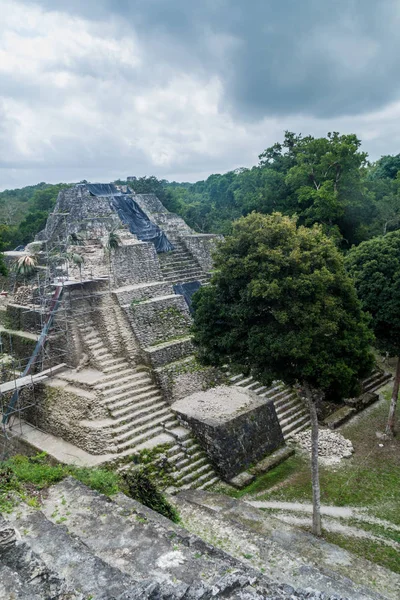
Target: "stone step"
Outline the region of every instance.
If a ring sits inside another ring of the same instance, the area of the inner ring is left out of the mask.
[[[149,418],[141,420],[143,424],[141,426],[129,427],[128,431],[124,430],[124,431],[113,436],[115,441],[119,447],[129,441],[134,439],[135,441],[148,432],[155,430],[159,427],[170,418],[170,414],[169,409],[163,410],[165,411],[160,411],[160,415],[153,415]]]
[[[209,480],[197,487],[196,488],[196,489],[201,490],[206,490],[219,483],[220,483],[220,479],[216,476],[213,477],[213,478]]]
[[[206,466],[211,468],[208,462],[207,457],[203,457],[197,460],[193,459],[192,461],[188,460],[188,464],[174,473],[173,473],[172,477],[177,481],[181,481],[185,476],[194,471],[198,472],[198,468],[201,467]]]
[[[132,579],[117,568],[108,564],[91,551],[84,542],[69,533],[65,525],[57,524],[60,517],[58,513],[54,514],[53,523],[41,510],[28,511],[21,503],[19,512],[9,516],[10,522],[17,515],[14,525],[18,530],[22,542],[29,547],[31,554],[35,555],[50,573],[56,573],[59,579],[64,580],[66,589],[79,590],[80,596],[51,594],[42,596],[42,598],[74,597],[95,598],[99,600],[107,600],[110,596],[117,597],[135,583]],[[37,573],[32,575],[32,580],[40,574],[39,568]],[[21,565],[21,573],[23,569],[27,565]]]
[[[190,455],[190,458],[185,454],[182,453],[183,458],[176,462],[175,461],[175,466],[177,469],[181,469],[190,463],[191,460],[195,460],[203,456],[204,458],[204,454],[205,453],[200,450],[199,451],[194,453]]]
[[[113,359],[113,360],[106,364],[102,361],[101,365],[103,373],[108,374],[116,374],[118,373],[120,369],[124,369],[125,367],[124,363],[119,361],[122,359]]]
[[[117,385],[113,387],[107,387],[106,389],[100,390],[104,399],[112,397],[118,397],[124,392],[133,392],[137,389],[139,389],[145,385],[154,385],[151,379],[147,374],[142,372],[138,372],[136,376],[130,379],[121,385]]]
[[[158,389],[152,384],[143,383],[143,386],[139,387],[135,389],[128,390],[123,393],[113,396],[109,396],[101,401],[101,403],[111,410],[118,409],[118,408],[126,405],[125,401],[128,399],[138,403],[142,400],[149,399],[158,396],[160,393]]]
[[[96,340],[92,342],[87,340],[85,340],[86,346],[92,351],[96,351],[100,349],[104,349],[105,347],[105,345],[102,340]]]
[[[282,431],[284,432],[286,427],[293,423],[293,422],[297,423],[300,418],[305,417],[309,420],[310,418],[308,414],[304,408],[302,407],[301,407],[295,411],[285,418],[284,419],[278,418]]]
[[[201,284],[206,282],[205,278],[196,274],[177,274],[177,275],[166,277],[165,280],[166,281],[173,284],[176,283],[182,282],[186,282],[199,281]]]
[[[135,422],[142,417],[153,414],[165,407],[166,403],[160,397],[160,402],[150,404],[146,407],[138,408],[134,402],[124,411],[119,411],[118,413],[112,412],[112,416],[116,423],[125,424]]]
[[[310,427],[310,418],[307,414],[306,416],[293,423],[282,429],[285,440]]]
[[[277,412],[282,412],[287,408],[291,406],[296,405],[300,403],[303,404],[296,394],[294,393],[289,393],[288,395],[284,396],[277,400],[274,400],[274,405]]]
[[[121,388],[122,385],[126,385],[132,382],[133,383],[141,378],[146,377],[151,381],[149,375],[144,375],[142,371],[137,372],[130,369],[128,374],[118,373],[119,377],[115,380],[116,375],[110,378],[102,379],[101,383],[95,385],[95,389],[104,393],[109,390]]]
[[[132,368],[126,362],[126,365],[121,367],[121,369],[116,372],[113,372],[108,374],[103,377],[102,378],[102,382],[114,381],[118,381],[120,376],[123,377],[128,375],[132,372]]]
[[[256,380],[253,379],[251,382],[245,385],[240,384],[240,387],[243,387],[245,390],[254,391],[255,389],[264,387],[266,386],[262,386],[261,383]],[[264,389],[269,389],[267,388],[266,388]]]
[[[111,413],[113,417],[117,418],[124,414],[132,408],[140,410],[141,409],[147,409],[147,407],[150,411],[153,407],[157,407],[160,402],[165,402],[159,392],[155,390],[154,395],[150,395],[146,398],[144,400],[138,401],[135,396],[130,397],[122,402],[116,404],[116,407],[108,405],[107,406]]]
[[[102,365],[106,368],[113,366],[125,365],[127,360],[123,359],[125,358],[112,356],[109,360],[106,360],[102,361]]]
[[[367,379],[367,382],[363,382],[363,393],[375,391],[391,380],[391,376],[388,372],[384,374],[377,374],[376,377],[371,377],[369,381]]]
[[[152,429],[148,429],[143,433],[134,437],[123,442],[119,442],[116,446],[116,452],[119,454],[129,449],[134,450],[136,446],[138,446],[143,443],[160,434],[164,433],[164,428],[160,425],[156,425]]]
[[[294,411],[300,408],[306,409],[303,403],[300,402],[298,398],[294,398],[293,400],[286,403],[282,404],[278,407],[275,406],[276,413],[279,419],[283,419],[290,415]]]
[[[190,438],[180,441],[180,445],[185,449],[188,450],[193,447],[196,446],[196,448],[199,448],[198,443],[197,445],[191,437]]]
[[[164,276],[168,276],[174,274],[178,272],[193,272],[203,274],[203,273],[202,269],[195,265],[189,264],[177,263],[173,265],[171,265],[167,268],[163,267],[162,272]]]
[[[274,401],[274,405],[277,401],[284,399],[285,401],[288,396],[289,396],[291,392],[286,388],[278,387],[271,390],[270,390],[263,396],[267,398]]]
[[[103,357],[104,359],[108,358],[112,358],[112,355],[109,350],[105,347],[103,347],[103,348],[99,350],[95,350],[91,352],[94,357],[98,359],[100,359]]]
[[[250,384],[255,381],[254,380],[251,376],[248,376],[236,383],[235,385],[237,385],[241,387],[245,387],[248,384]]]
[[[229,377],[229,380],[236,385],[238,385],[238,383],[244,379],[244,376],[241,374],[237,374],[239,375],[236,375]]]
[[[136,418],[134,424],[134,428],[132,421],[124,417],[117,422],[114,423],[112,427],[112,435],[120,440],[125,439],[125,436],[130,436],[136,430],[142,431],[142,428],[152,424],[153,422],[158,423],[166,416],[170,416],[170,407],[165,405],[161,407],[161,408],[150,413],[146,413]]]
[[[177,483],[179,480],[179,485],[186,485],[196,480],[200,480],[200,477],[211,472],[213,476],[214,473],[210,465],[207,463],[195,470],[189,472],[183,476],[178,478]]]
[[[184,273],[198,273],[203,274],[203,272],[199,267],[191,265],[192,264],[184,264],[180,263],[178,264],[172,265],[168,268],[164,268],[163,267],[162,272],[164,276],[168,276],[179,272]]]
[[[209,470],[198,477],[192,480],[190,480],[190,483],[186,483],[181,486],[180,486],[182,490],[189,490],[193,488],[196,488],[207,483],[214,478],[216,477],[215,473],[211,467],[209,467]],[[181,483],[184,481],[182,480],[179,482]]]
[[[178,269],[182,270],[183,269],[187,269],[194,270],[202,272],[201,268],[197,265],[193,264],[191,261],[187,260],[181,260],[183,261],[178,261],[172,262],[167,265],[166,264],[162,265],[161,269],[163,274],[167,274],[174,271]]]
[[[167,449],[167,455],[172,458],[182,452],[182,451],[181,447],[177,444],[174,444],[171,448]]]

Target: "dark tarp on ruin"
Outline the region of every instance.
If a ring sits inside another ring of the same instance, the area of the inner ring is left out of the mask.
[[[153,243],[157,253],[172,251],[174,247],[170,242],[165,234],[157,225],[153,223],[135,201],[130,194],[123,194],[112,184],[87,184],[87,188],[92,195],[101,197],[108,197],[111,207],[116,211],[123,223],[127,224],[131,233],[137,236],[139,240]]]
[[[193,313],[192,302],[192,297],[195,292],[201,287],[201,282],[197,281],[186,283],[179,283],[173,285],[174,293],[178,295],[183,295],[191,313]]]

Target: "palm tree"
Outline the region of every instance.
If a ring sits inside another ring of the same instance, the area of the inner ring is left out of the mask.
[[[112,229],[109,233],[105,243],[105,253],[108,259],[109,275],[109,284],[111,288],[111,257],[112,253],[120,247],[122,243],[116,229]]]
[[[15,266],[15,271],[18,276],[26,277],[31,275],[35,272],[37,264],[37,258],[32,255],[24,255],[17,259]]]
[[[33,255],[25,254],[27,255],[20,256],[14,264],[13,268],[16,277],[13,292],[14,294],[16,289],[19,278],[23,278],[25,284],[26,278],[32,275],[36,271],[37,263],[37,258]]]
[[[107,239],[106,248],[107,248],[109,252],[116,250],[121,244],[121,240],[115,229],[110,231]]]

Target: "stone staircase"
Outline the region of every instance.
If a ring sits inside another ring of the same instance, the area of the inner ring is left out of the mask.
[[[271,387],[264,386],[253,378],[241,374],[229,377],[232,384],[254,392],[261,397],[273,400],[276,412],[285,440],[311,426],[309,414],[307,407],[295,391],[281,382],[277,382]],[[362,382],[362,389],[363,393],[370,392],[380,388],[391,379],[391,375],[378,369],[373,372],[371,376]]]
[[[174,494],[177,490],[194,489],[207,490],[216,484],[221,481],[211,466],[208,458],[206,454],[195,440],[189,431],[181,428],[181,435],[176,435],[176,430],[171,432],[176,437],[176,443],[166,451],[168,464],[172,467],[173,471],[172,477],[174,481],[173,485],[167,491]]]
[[[191,532],[235,557],[247,563],[249,567],[260,568],[272,581],[284,581],[293,587],[308,590],[320,589],[322,599],[333,593],[335,598],[358,600],[374,600],[385,598],[398,599],[400,591],[400,575],[392,572],[312,535],[242,501],[220,494],[191,490],[181,492],[172,499],[180,515],[183,526]]]
[[[159,389],[154,383],[146,367],[131,366],[124,358],[115,358],[107,348],[93,322],[89,319],[80,329],[84,344],[95,365],[104,375],[93,387],[102,404],[108,411],[110,418],[104,425],[110,428],[113,442],[113,452],[122,457],[137,453],[144,449],[149,449],[162,445],[170,445],[167,452],[168,462],[173,469],[174,484],[170,488],[171,492],[181,489],[198,488],[207,489],[219,481],[206,455],[194,440],[189,430],[181,426],[170,406],[163,398]]]
[[[286,386],[281,382],[277,382],[270,387],[263,385],[252,377],[246,377],[242,374],[229,377],[232,384],[254,392],[261,397],[273,400],[276,412],[285,440],[309,427],[310,425],[310,417],[306,406],[300,398],[290,387]]]
[[[208,280],[208,275],[203,271],[198,263],[186,249],[182,241],[176,236],[167,233],[168,237],[174,246],[174,250],[167,253],[158,254],[161,270],[165,280],[172,284],[177,283],[184,283],[196,281],[200,281],[200,283],[206,283]]]
[[[216,597],[231,600],[313,600],[319,599],[338,600],[341,581],[322,574],[319,582],[315,575],[317,569],[305,566],[304,580],[310,571],[314,576],[304,592],[288,584],[288,559],[284,557],[282,571],[276,566],[277,577],[268,577],[272,567],[267,559],[254,567],[250,564],[246,552],[238,557],[204,541],[198,536],[122,494],[109,498],[90,489],[72,478],[68,478],[47,490],[39,509],[20,503],[13,512],[0,516],[0,597],[5,600],[209,600]],[[355,600],[383,599],[375,594],[370,596],[362,595],[349,581],[346,589],[355,590],[356,594],[347,596]],[[320,593],[328,578],[332,586],[326,594]]]
[[[390,373],[383,371],[379,369],[375,369],[369,378],[365,379],[362,383],[362,393],[372,392],[378,389],[384,385],[391,380],[392,376]]]

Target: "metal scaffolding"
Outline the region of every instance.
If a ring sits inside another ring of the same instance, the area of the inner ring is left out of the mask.
[[[98,310],[98,299],[105,293],[109,293],[109,285],[102,287],[102,283],[109,282],[109,277],[97,277],[91,272],[78,280],[70,278],[68,252],[70,247],[76,245],[73,236],[69,235],[66,221],[69,213],[56,213],[65,221],[63,230],[66,234],[50,244],[46,240],[37,256],[36,274],[28,279],[26,287],[30,297],[25,298],[23,308],[19,307],[23,322],[29,323],[29,332],[12,331],[0,326],[0,460],[6,458],[12,451],[12,442],[15,436],[21,435],[24,418],[29,415],[29,424],[38,428],[40,404],[34,387],[57,373],[69,364],[67,352],[71,341],[71,319],[83,323],[90,313]],[[13,339],[19,334],[26,339],[30,338],[35,347],[32,353],[21,358],[21,352],[18,357]],[[15,272],[10,279],[10,299],[12,299],[18,284]],[[99,283],[101,289],[93,289],[93,283]],[[88,241],[83,239],[82,246]]]

